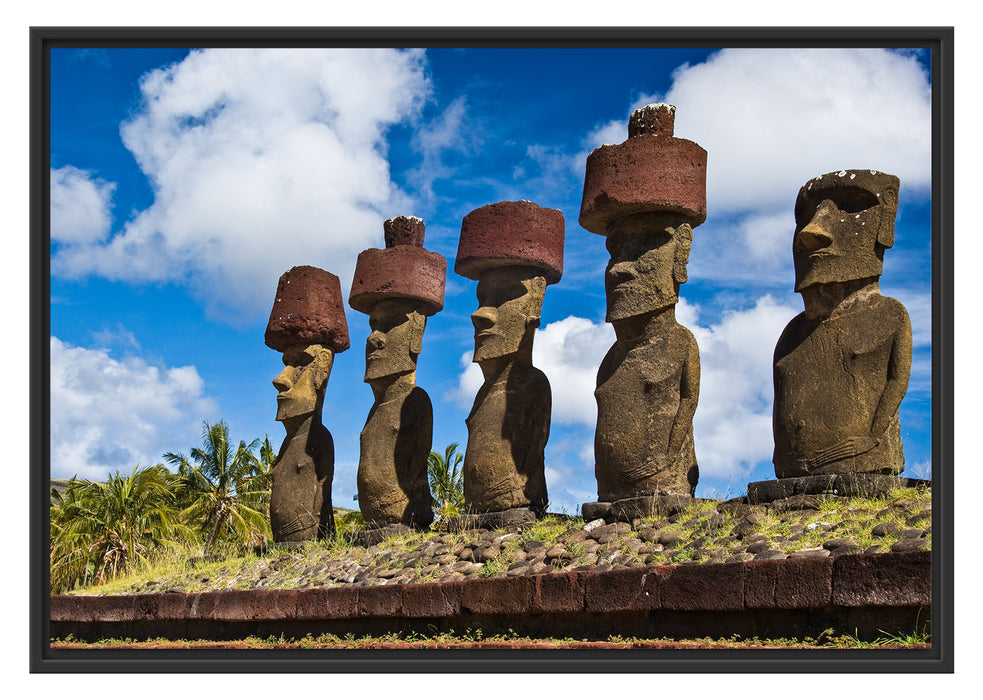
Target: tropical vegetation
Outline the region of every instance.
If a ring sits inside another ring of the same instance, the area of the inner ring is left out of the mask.
[[[432,499],[432,505],[435,517],[434,526],[438,527],[452,517],[460,515],[464,509],[463,471],[461,467],[464,456],[457,452],[458,443],[451,443],[445,448],[444,455],[437,451],[431,451],[428,460],[428,477]]]
[[[180,515],[190,521],[199,522],[206,531],[204,549],[206,554],[211,553],[220,536],[224,535],[241,544],[256,545],[265,543],[270,535],[269,519],[270,471],[268,459],[262,459],[253,452],[261,445],[259,438],[247,445],[241,439],[236,447],[230,438],[228,425],[222,421],[209,425],[207,421],[203,423],[202,448],[192,448],[189,456],[167,452],[163,458],[169,465],[176,467],[185,506]],[[267,458],[271,447],[267,436],[263,456]]]

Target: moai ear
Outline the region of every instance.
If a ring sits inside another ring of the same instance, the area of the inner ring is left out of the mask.
[[[539,328],[541,317],[541,311],[547,285],[545,277],[538,275],[523,280],[523,285],[528,290],[526,311],[527,327]]]
[[[422,339],[424,334],[426,323],[426,316],[416,311],[411,311],[408,315],[412,337],[409,350],[412,355],[416,356],[420,354],[422,350]]]
[[[690,224],[684,223],[675,229],[675,236],[677,243],[673,266],[673,278],[676,283],[681,284],[687,282],[688,278],[687,266],[692,242],[693,233]]]
[[[880,207],[882,212],[880,225],[877,237],[877,243],[886,248],[890,248],[894,246],[895,230],[895,221],[899,199],[899,192],[898,187],[891,185],[882,188],[880,195]]]
[[[325,385],[330,375],[333,364],[334,353],[331,349],[321,345],[311,345],[308,350],[315,356],[311,365],[315,373],[314,378],[315,386],[319,389]]]

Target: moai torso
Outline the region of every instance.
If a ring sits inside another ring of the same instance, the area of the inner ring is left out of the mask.
[[[427,464],[432,442],[432,405],[426,391],[414,386],[409,393],[373,405],[360,436],[360,456],[357,479],[360,510],[366,523],[399,523],[415,526],[429,525],[433,518],[431,498],[428,481]]]
[[[300,541],[322,539],[334,533],[334,525],[331,495],[334,461],[334,447],[331,435],[322,425],[308,433],[286,438],[271,472],[271,499],[270,506],[271,528],[275,542]]]
[[[698,351],[693,334],[680,324],[673,324],[662,334],[635,342],[616,342],[605,356],[598,372],[595,394],[598,407],[598,419],[595,437],[595,473],[600,501],[611,501],[640,494],[675,494],[692,495],[698,476],[691,420],[680,414],[680,409],[687,399],[684,388],[686,375],[698,370]],[[684,433],[677,449],[669,448],[674,427]]]
[[[878,444],[866,452],[809,466],[819,453],[849,436],[868,435],[888,383],[888,369],[900,341],[910,334],[910,322],[905,308],[896,300],[877,294],[825,318],[811,320],[801,313],[789,323],[778,342],[774,360],[775,403],[774,407],[775,467],[778,478],[856,472],[901,473],[904,464],[898,410],[893,410]]]
[[[545,375],[534,367],[515,370],[508,378],[483,385],[479,391],[467,422],[469,437],[463,468],[465,502],[477,512],[502,511],[519,507],[528,507],[535,511],[544,511],[547,504],[544,451],[549,436],[551,405],[550,385]]]

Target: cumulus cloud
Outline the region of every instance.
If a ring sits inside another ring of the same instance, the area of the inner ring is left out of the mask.
[[[744,269],[753,270],[762,280],[774,283],[785,273],[794,223],[792,209],[799,188],[811,177],[846,168],[873,168],[897,175],[902,180],[902,197],[928,197],[931,180],[931,88],[928,75],[912,55],[881,49],[726,49],[713,54],[703,63],[677,67],[667,94],[639,95],[626,115],[598,125],[583,142],[588,151],[605,143],[622,143],[627,137],[627,117],[633,110],[650,103],[665,102],[677,106],[675,136],[695,141],[708,152],[707,200],[708,220],[696,233],[712,241],[704,255],[697,255],[695,240],[692,275],[708,280],[731,281]],[[752,261],[755,265],[734,266],[733,260]]]
[[[596,403],[594,397],[597,370],[606,353],[615,340],[614,328],[606,323],[594,323],[587,319],[571,316],[553,323],[537,331],[533,353],[534,364],[546,374],[550,382],[552,394],[552,422],[564,424],[578,424],[592,428],[596,425]]]
[[[928,188],[931,176],[931,110],[929,77],[913,56],[881,49],[728,49],[715,53],[703,64],[682,66],[674,72],[672,88],[659,100],[676,105],[676,135],[696,141],[708,151],[708,209],[717,214],[778,208],[789,209],[801,184],[817,175],[846,168],[875,168],[900,176],[904,187]]]
[[[201,420],[215,420],[216,403],[205,394],[203,381],[194,366],[172,368],[152,366],[139,357],[112,358],[106,350],[77,347],[52,336],[50,373],[51,389],[51,475],[57,478],[76,476],[102,481],[108,472],[130,470],[137,464],[146,465],[158,462],[165,451],[181,451],[199,441]]]
[[[702,480],[707,479],[740,484],[758,462],[771,460],[773,451],[772,418],[773,392],[772,363],[775,344],[786,324],[801,310],[779,302],[769,295],[757,299],[753,307],[724,313],[719,323],[704,327],[680,313],[680,320],[692,330],[700,348],[701,362],[701,380],[699,404],[694,419],[694,437]]]
[[[141,107],[120,129],[123,140],[154,187],[154,203],[129,221],[105,243],[95,240],[62,250],[53,259],[53,273],[71,277],[96,273],[112,279],[139,281],[177,280],[188,283],[211,309],[249,318],[268,312],[269,294],[281,273],[297,264],[314,264],[338,273],[347,292],[357,252],[381,240],[380,220],[402,212],[407,197],[391,182],[384,132],[395,123],[416,118],[430,92],[422,50],[193,50],[184,61],[147,73],[141,80]]]
[[[467,410],[471,409],[474,399],[484,380],[479,366],[472,362],[473,352],[469,350],[460,356],[460,366],[462,370],[458,380],[458,386],[448,391],[444,398],[456,403],[460,407]]]
[[[71,166],[52,168],[50,174],[50,234],[53,241],[63,244],[96,244],[104,240],[109,233],[112,222],[112,196],[116,186],[96,177],[90,172]]]

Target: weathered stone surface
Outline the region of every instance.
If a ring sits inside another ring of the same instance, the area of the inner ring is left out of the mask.
[[[271,472],[271,489],[270,512],[272,534],[275,542],[300,542],[332,536],[335,531],[331,498],[331,486],[334,468],[334,443],[330,433],[321,422],[325,388],[333,362],[334,351],[321,345],[296,345],[288,348],[283,355],[285,370],[272,381],[278,391],[276,419],[284,425],[287,433]]]
[[[673,136],[675,107],[669,105],[650,105],[635,112],[629,120],[629,139],[619,145],[605,145],[592,152],[587,159],[584,191],[579,222],[588,231],[606,235],[611,223],[625,217],[656,210],[677,213],[693,226],[701,224],[706,218],[706,151],[693,142]]]
[[[475,331],[474,362],[480,366],[484,379],[467,420],[468,442],[463,466],[465,505],[471,513],[488,513],[526,507],[541,516],[547,504],[544,452],[550,429],[551,393],[546,375],[532,365],[532,347],[547,284],[558,281],[562,271],[563,219],[561,211],[545,209],[530,202],[503,202],[476,209],[464,218],[455,270],[478,280],[477,293],[479,308],[471,315]]]
[[[896,177],[871,170],[846,170],[812,179],[800,190],[795,206],[796,224],[793,246],[797,290],[803,296],[805,311],[788,324],[777,344],[774,357],[775,400],[774,404],[775,468],[778,478],[860,472],[899,474],[904,468],[898,409],[908,385],[912,346],[910,319],[901,302],[880,295],[878,280],[882,271],[883,251],[893,245],[899,183]]]
[[[599,409],[595,437],[595,468],[599,502],[611,502],[643,495],[693,495],[699,477],[691,427],[699,392],[699,349],[691,332],[676,322],[675,311],[680,285],[685,282],[693,227],[705,219],[705,152],[697,145],[671,136],[674,107],[658,104],[644,109],[632,116],[629,139],[619,146],[602,146],[588,157],[580,224],[589,230],[606,236],[611,257],[606,270],[607,320],[613,324],[617,339],[598,369],[595,395]]]
[[[343,305],[339,278],[331,273],[319,268],[308,266],[298,266],[290,269],[280,277],[273,306],[265,333],[265,344],[273,349],[284,352],[291,346],[316,344],[325,346],[336,353],[346,350],[349,346],[348,330]]]
[[[744,608],[745,567],[739,564],[717,564],[713,565],[666,567],[660,585],[661,606],[663,609],[684,610],[738,610]]]
[[[544,208],[530,201],[511,202],[507,201],[487,205],[474,210],[464,217],[454,271],[471,279],[480,280],[485,271],[505,266],[522,266],[536,268],[549,284],[557,283],[562,276],[565,225],[561,210]]]
[[[376,302],[385,299],[403,298],[413,302],[412,308],[428,317],[441,310],[443,306],[447,262],[440,254],[423,249],[424,233],[424,223],[420,218],[403,216],[387,220],[384,225],[386,233],[386,249],[369,248],[359,253],[348,303],[362,313],[371,314]]]
[[[353,308],[368,314],[371,331],[367,339],[365,380],[372,389],[375,400],[360,436],[360,456],[357,478],[360,509],[367,525],[402,524],[421,528],[429,525],[433,518],[426,463],[432,446],[433,417],[432,404],[426,392],[415,384],[416,365],[428,316],[442,309],[446,269],[444,257],[422,248],[424,229],[422,220],[412,217],[398,217],[385,222],[387,249],[368,249],[359,255],[349,301]]]
[[[865,556],[849,556],[836,559],[833,563],[833,589],[832,604],[848,606],[871,605],[931,605],[931,552],[914,552],[902,554],[888,554]]]
[[[385,220],[384,225],[384,237],[386,248],[392,248],[396,246],[403,245],[422,247],[425,236],[425,222],[418,217],[408,216],[398,216]]]

